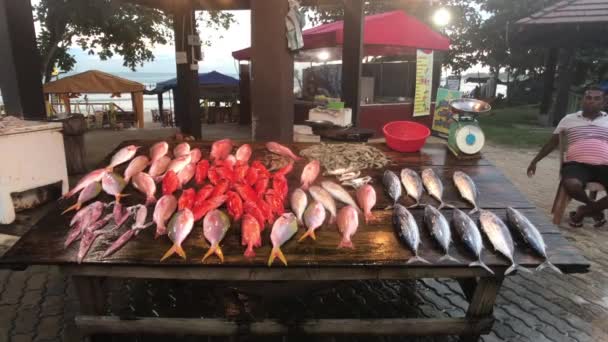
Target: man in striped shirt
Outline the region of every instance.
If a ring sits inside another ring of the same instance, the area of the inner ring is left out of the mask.
[[[608,115],[601,110],[606,104],[605,92],[598,87],[591,87],[586,90],[582,102],[582,111],[566,115],[559,123],[552,136],[535,158],[531,162],[527,171],[529,177],[534,176],[536,169],[536,164],[555,149],[559,144],[559,136],[563,133],[567,139],[568,145],[564,162],[561,169],[562,184],[569,196],[583,203],[577,210],[570,213],[570,225],[574,227],[581,227],[584,217],[593,217],[596,227],[602,226],[605,222],[603,210],[608,208],[608,197],[604,197],[598,201],[591,200],[585,191],[586,182],[599,182],[608,189]]]

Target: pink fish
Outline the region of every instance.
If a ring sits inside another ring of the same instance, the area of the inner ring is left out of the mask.
[[[173,153],[174,157],[178,157],[190,154],[190,145],[186,142],[184,142],[179,144],[173,149]]]
[[[102,187],[105,192],[110,195],[114,196],[116,203],[119,203],[121,198],[128,196],[121,193],[124,189],[126,187],[127,183],[121,176],[113,172],[105,173],[102,179]]]
[[[357,209],[349,205],[344,207],[338,212],[337,219],[337,223],[339,230],[342,235],[342,239],[337,248],[349,248],[353,249],[354,246],[351,240],[352,236],[356,233],[358,225],[358,218]]]
[[[279,258],[286,267],[287,265],[287,261],[280,248],[285,243],[292,238],[297,231],[297,224],[295,215],[292,213],[286,213],[282,215],[274,222],[270,236],[273,247],[268,262],[268,266],[271,266],[275,258]]]
[[[202,153],[200,149],[199,148],[195,148],[190,151],[191,160],[190,163],[195,164],[196,164],[200,161],[202,157]]]
[[[163,156],[153,162],[148,172],[149,175],[154,178],[160,176],[165,173],[172,159],[167,156]]]
[[[176,253],[185,260],[186,258],[186,254],[181,245],[190,233],[192,231],[194,220],[192,212],[186,208],[176,213],[172,218],[168,226],[168,235],[173,244],[173,245],[163,256],[160,260],[161,261]]]
[[[85,207],[76,214],[73,218],[70,223],[71,228],[64,244],[64,247],[67,248],[72,242],[77,240],[81,235],[85,228],[95,223],[101,216],[105,208],[105,206],[101,201],[97,201],[92,203]]]
[[[155,238],[166,234],[166,221],[172,216],[175,211],[177,207],[177,199],[172,195],[163,195],[158,201],[155,206],[153,216],[153,220],[157,226],[156,231]]]
[[[114,207],[112,215],[115,223],[115,227],[113,230],[119,229],[130,217],[132,213],[131,212],[131,211],[125,208],[124,209],[121,203],[115,202]]]
[[[308,187],[315,181],[319,174],[320,170],[320,164],[318,160],[313,160],[307,164],[304,168],[301,175],[301,188],[304,190],[308,190]]]
[[[114,154],[112,158],[110,163],[106,169],[108,169],[108,171],[112,171],[114,167],[115,167],[132,159],[135,155],[140,146],[131,145],[124,147]]]
[[[371,220],[375,219],[375,218],[371,211],[376,203],[376,193],[373,187],[369,184],[365,184],[357,190],[356,197],[359,204],[363,210],[364,214],[365,222],[367,223]]]
[[[316,240],[315,231],[318,228],[322,225],[326,217],[326,212],[324,206],[320,203],[316,201],[310,204],[304,213],[304,222],[307,228],[307,232],[300,237],[299,242],[304,240],[306,237],[310,237],[314,240]]]
[[[249,214],[245,214],[242,219],[242,237],[241,242],[243,246],[247,246],[244,256],[247,258],[254,258],[255,256],[254,247],[260,247],[262,243],[261,238],[261,229],[258,220]]]
[[[225,160],[226,161],[226,165],[231,169],[237,164],[237,160],[235,156],[231,154],[227,156]]]
[[[167,172],[172,170],[173,171],[177,174],[189,164],[190,164],[191,158],[190,154],[185,154],[187,155],[181,156],[176,158],[171,161],[167,168]]]
[[[131,161],[126,169],[125,168],[124,174],[124,178],[127,183],[128,183],[133,176],[140,172],[143,172],[148,165],[149,161],[148,157],[141,155],[140,155],[131,160]]]
[[[177,175],[180,182],[180,188],[187,184],[194,176],[196,169],[196,164],[191,163],[187,165],[186,165]]]
[[[202,261],[204,262],[210,255],[215,254],[219,257],[221,263],[224,263],[224,255],[219,245],[231,225],[229,217],[222,211],[216,209],[209,212],[205,217],[203,221],[203,232],[206,239],[211,245],[209,249],[203,257]]]
[[[270,152],[293,159],[294,161],[298,161],[302,159],[302,158],[297,156],[287,147],[280,144],[276,142],[267,142],[266,147]]]
[[[62,215],[72,210],[78,211],[82,205],[90,200],[95,198],[101,192],[102,188],[101,184],[98,182],[93,182],[88,185],[84,190],[80,192],[77,203],[71,206],[62,212]]]
[[[135,188],[142,193],[146,195],[146,205],[152,204],[156,201],[155,197],[156,189],[156,185],[154,181],[151,176],[146,173],[142,172],[133,177],[132,183]]]
[[[123,234],[116,240],[112,244],[104,253],[102,257],[106,257],[112,254],[121,248],[135,235],[141,230],[142,230],[153,224],[153,222],[145,223],[147,216],[147,207],[143,205],[137,205],[137,211],[135,215],[135,221],[129,230]]]
[[[236,157],[237,162],[243,163],[247,163],[249,160],[251,156],[252,152],[251,146],[248,144],[242,144],[237,150],[235,155]]]
[[[72,227],[79,223],[81,223],[89,218],[89,215],[94,212],[99,214],[95,220],[101,215],[106,206],[102,201],[96,201],[86,206],[81,210],[77,212],[70,222],[70,227]]]
[[[107,171],[106,169],[98,169],[89,173],[80,180],[74,188],[60,198],[65,199],[69,198],[88,186],[92,183],[100,182],[103,176]]]
[[[291,209],[295,214],[300,224],[302,221],[302,217],[307,207],[308,199],[306,193],[302,189],[298,188],[292,194],[290,199],[290,203]]]
[[[82,238],[81,239],[79,249],[77,256],[77,261],[80,265],[93,244],[95,240],[98,236],[103,234],[103,232],[97,230],[103,227],[110,221],[111,215],[108,215],[101,220],[83,230]]]
[[[150,154],[150,159],[152,163],[153,163],[165,156],[168,152],[169,148],[169,144],[165,141],[161,141],[161,142],[156,143],[151,147],[149,152]]]
[[[215,160],[217,159],[222,160],[226,158],[230,153],[233,147],[233,143],[232,140],[228,139],[223,139],[217,141],[213,143],[211,148],[210,157],[211,160]]]

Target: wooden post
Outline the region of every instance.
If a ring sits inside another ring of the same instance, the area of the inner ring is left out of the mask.
[[[559,74],[559,82],[557,95],[554,108],[551,112],[550,117],[549,124],[553,126],[557,125],[561,119],[565,116],[568,105],[568,97],[574,71],[574,48],[569,48],[567,49],[563,49],[560,59]]]
[[[353,125],[358,126],[359,121],[360,103],[360,82],[362,66],[363,48],[364,13],[363,8],[364,4],[364,0],[344,0],[344,36],[342,60],[342,98],[345,103],[345,107],[352,108],[352,119]]]
[[[42,87],[40,54],[37,49],[31,6],[29,1],[0,0],[0,62],[0,86],[7,114],[22,115],[25,119],[36,120],[46,119],[46,111]]]
[[[559,49],[555,48],[548,49],[548,53],[545,64],[545,70],[543,76],[543,89],[542,100],[540,106],[540,115],[547,115],[551,107],[553,91],[557,61]]]
[[[239,125],[247,125],[251,124],[251,98],[250,75],[250,64],[239,64],[239,98],[240,102],[239,107]]]
[[[293,141],[294,106],[293,83],[293,56],[287,47],[285,18],[288,11],[288,2],[284,0],[251,0],[252,39],[252,68],[251,72],[252,118],[253,139],[258,140],[276,140],[286,142]]]
[[[485,318],[492,315],[493,310],[497,295],[504,278],[500,276],[496,277],[480,277],[471,296],[470,290],[467,290],[469,284],[465,285],[464,291],[470,295],[471,297],[469,306],[465,318],[473,320]],[[469,342],[478,341],[481,335],[462,335],[459,340]]]
[[[175,1],[173,10],[175,42],[176,54],[182,55],[181,59],[176,57],[177,69],[177,91],[175,95],[175,114],[182,133],[192,135],[197,139],[201,139],[201,124],[199,102],[198,70],[192,70],[191,66],[196,65],[193,58],[192,46],[188,45],[188,40],[187,38],[189,34],[196,34],[194,15],[194,11],[190,2],[186,1]]]

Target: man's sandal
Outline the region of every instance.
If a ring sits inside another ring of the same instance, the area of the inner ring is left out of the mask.
[[[595,222],[594,225],[595,228],[599,228],[605,225],[607,221],[606,220],[604,215],[603,212],[602,213],[595,215],[593,218]]]
[[[582,217],[580,220],[575,220],[575,217],[577,213],[576,211],[571,211],[569,214],[569,225],[574,228],[581,228],[583,225],[583,221]]]

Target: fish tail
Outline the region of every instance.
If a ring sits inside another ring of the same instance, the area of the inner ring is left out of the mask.
[[[153,196],[151,196],[146,198],[146,202],[145,205],[147,206],[156,202],[157,201],[155,197]]]
[[[278,257],[283,263],[286,267],[287,265],[287,260],[279,247],[273,247],[271,254],[268,261],[268,266],[270,267],[275,259],[276,258]]]
[[[504,275],[507,275],[515,271],[519,268],[519,264],[518,266],[514,261],[511,266],[505,271]]]
[[[545,261],[536,268],[536,271],[541,271],[546,268],[548,267],[556,272],[560,274],[563,274],[561,270],[548,260]]]
[[[442,201],[440,201],[440,205],[436,208],[439,210],[440,210],[446,206],[446,204]]]
[[[348,240],[342,239],[337,248],[347,248],[354,249],[354,246],[351,240]]]
[[[82,204],[79,202],[76,203],[65,210],[60,214],[62,215],[68,212],[73,210],[77,211],[81,208]]]
[[[253,248],[253,244],[249,244],[247,247],[246,252],[245,250],[244,256],[247,258],[254,258],[256,256],[255,252]]]
[[[128,194],[118,194],[115,196],[115,200],[116,204],[119,204],[120,203],[120,199],[126,197],[131,196]]]
[[[374,214],[370,211],[364,215],[365,222],[366,224],[370,222],[370,221],[374,221],[376,218]]]
[[[468,214],[471,215],[475,213],[479,212],[480,208],[476,205],[475,206],[471,211],[470,210]]]
[[[330,224],[334,224],[336,221],[336,217],[335,215],[331,215],[329,222]]]
[[[417,255],[415,255],[415,256],[409,259],[406,263],[406,264],[410,264],[416,262],[429,264],[431,263],[427,260]]]
[[[166,234],[166,227],[163,225],[157,225],[157,230],[156,228],[155,237],[153,238],[157,239],[161,236]]]
[[[444,256],[440,257],[439,262],[447,261],[456,262],[460,262],[459,260],[446,253]]]
[[[113,172],[114,166],[107,166],[105,169],[105,171],[109,173]]]
[[[487,265],[480,260],[473,262],[468,265],[468,267],[477,267],[477,266],[481,267],[487,271],[491,274],[493,275],[494,273]]]
[[[390,205],[384,208],[385,212],[387,210],[389,210],[393,209],[395,205],[393,204],[394,205]]]
[[[215,253],[216,253],[216,249],[220,246],[214,244],[214,245],[211,246],[205,254],[202,259],[203,262],[210,256]]]
[[[161,261],[165,260],[166,259],[170,256],[176,253],[181,257],[184,259],[186,259],[186,255],[182,247],[174,244],[163,256],[160,260]]]
[[[314,230],[310,229],[309,228],[298,240],[298,242],[302,242],[306,237],[309,237],[313,239],[314,240],[316,240],[316,238]]]
[[[219,258],[221,263],[225,262],[224,261],[224,256],[220,246],[218,245],[216,249],[215,248],[215,253],[218,257]]]

